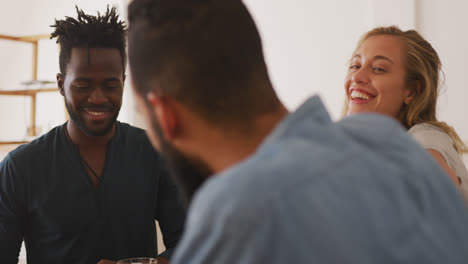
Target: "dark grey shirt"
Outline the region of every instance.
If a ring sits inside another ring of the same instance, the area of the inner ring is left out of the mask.
[[[130,257],[145,256],[156,256],[157,250],[155,219],[159,221],[167,250],[163,255],[168,258],[176,245],[183,230],[185,212],[179,200],[175,185],[171,181],[162,165],[160,157],[152,148],[143,130],[118,122],[115,135],[108,146],[106,162],[99,186],[95,189],[80,159],[77,147],[67,140],[64,131],[65,125],[57,127],[45,135],[30,143],[19,147],[7,155],[0,165],[0,264],[17,263],[21,240],[25,240],[28,264],[41,263],[53,264],[96,263],[102,259],[117,260]]]

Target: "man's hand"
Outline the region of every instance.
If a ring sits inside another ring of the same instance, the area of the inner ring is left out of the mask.
[[[157,264],[169,264],[169,261],[166,259],[161,257],[157,257]],[[98,263],[96,264],[114,264],[118,263],[116,261],[106,260],[104,259],[102,260]]]
[[[166,259],[162,257],[157,257],[157,264],[169,264],[169,261]]]

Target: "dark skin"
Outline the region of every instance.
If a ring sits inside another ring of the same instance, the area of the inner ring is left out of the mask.
[[[117,49],[105,48],[72,48],[70,61],[67,65],[65,76],[61,74],[57,74],[57,83],[61,94],[65,97],[68,110],[71,117],[67,125],[68,134],[72,142],[77,146],[82,158],[91,168],[85,166],[95,187],[99,184],[99,179],[105,166],[107,145],[115,133],[115,121],[113,117],[117,115],[122,103],[123,87],[125,77],[120,54]]]
[[[106,48],[72,48],[71,57],[66,69],[65,75],[57,74],[57,82],[61,95],[65,97],[67,108],[71,118],[67,124],[67,130],[69,138],[78,148],[81,158],[92,168],[89,168],[83,163],[93,184],[97,187],[106,162],[107,146],[109,142],[115,134],[115,120],[121,107],[125,77],[124,69],[121,56],[118,49]],[[169,263],[166,259],[158,257],[158,263]],[[98,263],[117,263],[109,260],[103,260]]]

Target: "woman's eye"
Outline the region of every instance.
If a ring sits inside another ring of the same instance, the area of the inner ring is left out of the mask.
[[[348,68],[351,69],[358,69],[361,67],[358,65],[352,65]]]
[[[386,71],[382,68],[378,67],[374,67],[374,71],[379,72],[384,72]]]

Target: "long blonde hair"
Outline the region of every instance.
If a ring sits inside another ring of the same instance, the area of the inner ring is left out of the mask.
[[[354,52],[355,53],[367,39],[373,36],[384,35],[388,35],[397,37],[402,40],[405,46],[406,54],[404,63],[406,68],[406,81],[409,89],[413,89],[416,95],[408,105],[404,105],[400,111],[398,119],[405,127],[410,128],[415,125],[422,123],[426,123],[431,124],[441,129],[450,136],[458,153],[460,154],[468,152],[468,148],[451,126],[444,122],[438,121],[436,115],[436,110],[437,100],[439,93],[439,85],[441,70],[441,62],[437,53],[430,43],[423,38],[417,31],[413,30],[403,31],[394,25],[389,27],[377,27],[368,32],[361,37]],[[348,111],[347,97],[343,110],[343,115],[346,115]],[[414,84],[420,82],[420,86]]]

